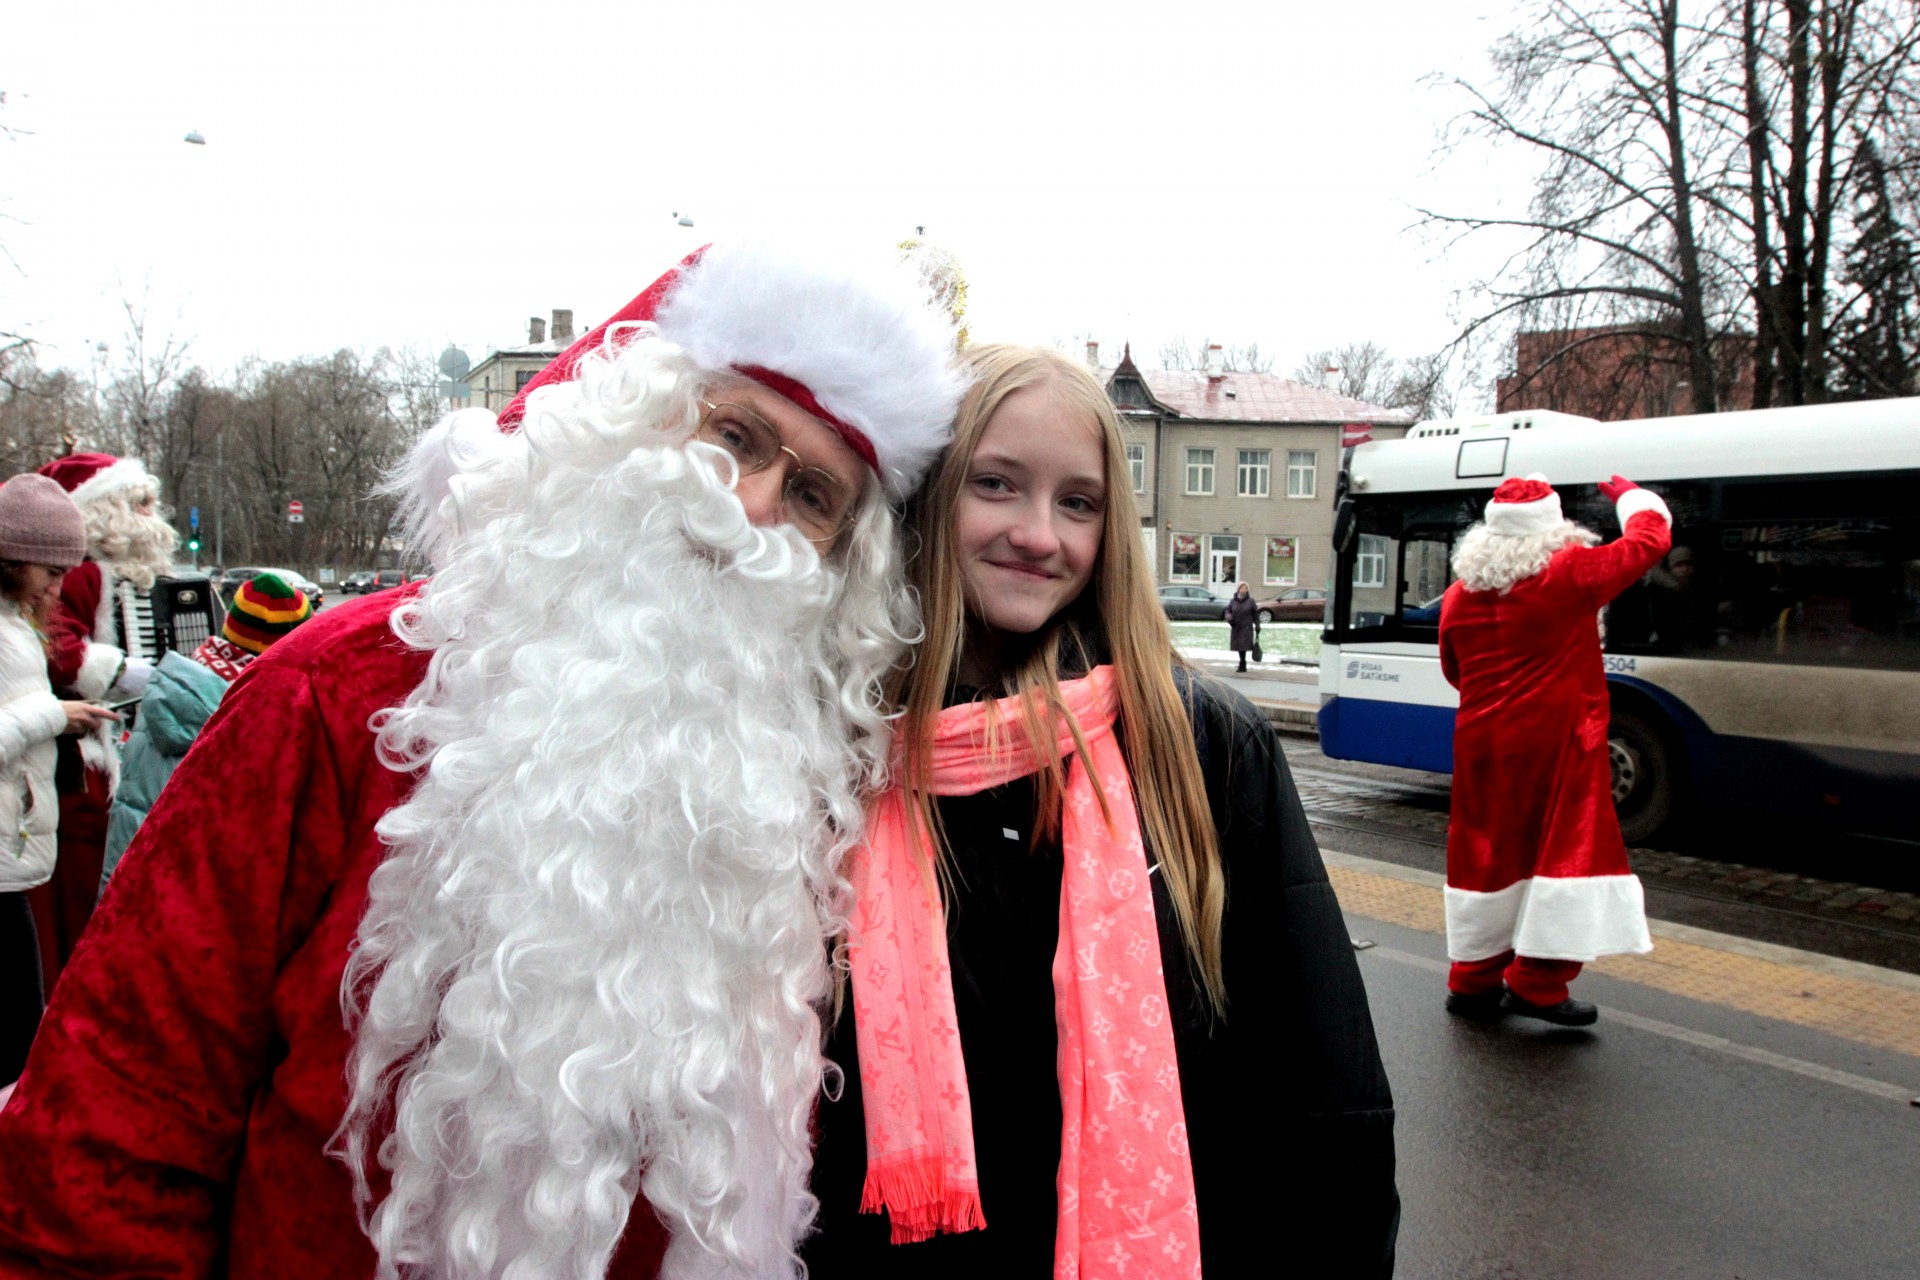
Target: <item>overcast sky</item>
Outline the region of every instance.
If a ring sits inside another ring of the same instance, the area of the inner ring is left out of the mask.
[[[1418,203],[1479,207],[1524,194],[1524,157],[1467,156],[1436,163],[1435,136],[1462,98],[1420,83],[1432,71],[1483,77],[1485,49],[1511,24],[1512,0],[1378,0],[1353,3],[861,4],[416,2],[38,3],[13,6],[0,56],[1,123],[18,132],[0,143],[0,247],[0,326],[40,337],[45,363],[85,366],[94,343],[121,341],[121,298],[144,299],[150,327],[191,341],[193,357],[212,370],[351,347],[460,345],[473,358],[524,338],[526,317],[571,306],[582,329],[609,314],[697,242],[766,228],[895,241],[921,226],[963,263],[975,338],[1132,344],[1148,364],[1172,337],[1258,344],[1288,373],[1309,348],[1371,338],[1404,356],[1439,347],[1458,330],[1453,292],[1488,267],[1490,250],[1444,252],[1407,229]]]

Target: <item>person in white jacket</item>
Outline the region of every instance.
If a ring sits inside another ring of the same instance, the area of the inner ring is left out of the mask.
[[[58,807],[54,789],[55,738],[65,732],[87,732],[102,721],[119,719],[115,712],[88,702],[58,700],[49,686],[46,652],[35,618],[64,573],[85,558],[87,540],[83,516],[59,484],[41,475],[20,475],[0,485],[0,1085],[10,1084],[19,1074],[39,1019],[44,998],[37,940],[23,891],[49,880],[55,866]]]

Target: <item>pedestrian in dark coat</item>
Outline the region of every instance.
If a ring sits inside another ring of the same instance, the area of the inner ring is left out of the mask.
[[[802,1254],[815,1276],[1074,1276],[1086,1280],[1284,1274],[1353,1278],[1391,1275],[1398,1221],[1390,1096],[1350,940],[1274,734],[1244,698],[1178,667],[1144,567],[1121,433],[1105,391],[1080,365],[1046,350],[991,345],[967,352],[974,377],[946,457],[912,516],[919,553],[909,569],[923,605],[927,636],[894,692],[901,744],[893,788],[870,804],[865,844],[850,857],[849,998],[828,1042],[845,1088],[820,1108],[814,1181],[821,1216]]]
[[[1230,628],[1230,646],[1239,656],[1238,672],[1248,671],[1247,654],[1255,646],[1257,634],[1257,604],[1251,594],[1248,583],[1241,582],[1226,607],[1225,616]]]

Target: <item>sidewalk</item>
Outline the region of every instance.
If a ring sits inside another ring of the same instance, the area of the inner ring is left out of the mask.
[[[1238,672],[1234,655],[1219,656],[1207,650],[1185,650],[1184,655],[1193,665],[1245,696],[1276,726],[1295,731],[1317,732],[1317,718],[1320,704],[1318,665],[1269,661],[1253,665],[1244,673]]]
[[[1920,977],[1666,921],[1650,920],[1656,948],[1648,955],[1614,955],[1588,965],[1589,971],[1689,999],[1811,1029],[1848,1041],[1920,1057]],[[1323,849],[1327,870],[1344,911],[1425,933],[1445,933],[1440,875]]]

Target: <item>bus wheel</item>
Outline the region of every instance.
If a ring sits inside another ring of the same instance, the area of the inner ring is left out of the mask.
[[[1631,846],[1643,843],[1669,822],[1676,809],[1676,756],[1667,739],[1645,716],[1631,710],[1616,707],[1611,714],[1608,737],[1613,799],[1625,844]]]

